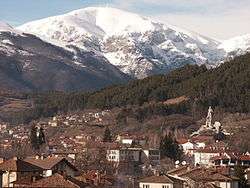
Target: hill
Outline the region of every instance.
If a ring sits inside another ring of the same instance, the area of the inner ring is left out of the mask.
[[[124,85],[110,87],[94,92],[76,92],[72,93],[52,92],[27,94],[27,99],[34,101],[34,109],[28,111],[24,111],[14,118],[20,117],[28,120],[45,116],[50,116],[56,113],[62,113],[79,110],[88,109],[111,109],[115,107],[123,108],[125,110],[120,114],[132,115],[143,121],[147,117],[159,114],[162,115],[167,115],[179,113],[182,114],[191,114],[196,117],[210,106],[232,113],[239,112],[246,113],[250,112],[250,54],[246,54],[226,63],[215,69],[208,69],[204,66],[188,65],[182,68],[176,70],[166,75],[161,75],[149,77],[142,80],[136,80]]]

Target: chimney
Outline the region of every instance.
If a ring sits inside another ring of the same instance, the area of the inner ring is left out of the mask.
[[[36,177],[34,176],[32,176],[32,182],[35,182],[36,181]]]
[[[156,170],[155,172],[155,176],[160,176],[160,174],[159,170]]]
[[[13,160],[17,161],[19,159],[16,157],[17,156],[13,157]]]

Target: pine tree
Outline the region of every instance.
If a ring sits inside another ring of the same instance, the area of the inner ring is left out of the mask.
[[[238,179],[239,177],[239,187],[241,188],[245,188],[247,184],[247,180],[246,180],[244,171],[244,167],[240,166],[236,166],[235,169],[235,175]]]
[[[104,132],[103,141],[104,142],[112,142],[112,136],[109,128],[107,127]]]
[[[182,149],[181,149],[176,140],[171,134],[167,134],[162,140],[161,138],[160,147],[161,156],[162,158],[167,157],[174,160],[181,160],[183,153]]]
[[[45,135],[42,128],[35,126],[34,124],[31,129],[30,138],[31,144],[33,149],[37,151],[38,149],[39,151],[41,147],[45,142]]]

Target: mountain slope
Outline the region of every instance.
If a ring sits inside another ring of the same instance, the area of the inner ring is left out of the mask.
[[[21,33],[22,32],[17,31],[6,24],[0,22],[0,87],[9,90],[15,89],[16,90],[32,91],[37,90],[39,91],[44,90],[61,90],[65,91],[80,90],[93,90],[102,88],[114,84],[126,82],[129,78],[108,62],[105,58],[93,52],[89,52],[73,47],[66,49],[53,45],[44,41],[33,35]]]
[[[79,92],[70,93],[54,92],[37,94],[33,94],[28,98],[33,100],[35,110],[31,109],[29,113],[25,112],[21,114],[22,119],[33,119],[39,117],[51,116],[59,112],[63,112],[87,109],[111,109],[117,107],[124,109],[120,114],[120,118],[125,118],[129,114],[136,118],[143,119],[157,115],[167,115],[176,113],[185,114],[199,115],[202,111],[206,112],[208,107],[211,106],[216,109],[228,112],[237,112],[250,113],[250,54],[246,54],[223,64],[217,68],[208,70],[205,66],[187,65],[179,69],[173,71],[166,75],[161,75],[153,76],[140,80],[134,80],[125,85],[111,87],[94,92],[87,93]]]
[[[209,67],[217,66],[218,62],[222,61],[226,53],[223,49],[216,49],[220,43],[216,41],[192,32],[186,31],[173,26],[162,24],[141,16],[113,8],[91,7],[74,11],[67,14],[51,17],[36,21],[31,22],[18,27],[19,30],[37,35],[46,40],[57,43],[59,42],[66,46],[70,44],[90,51],[95,51],[101,54],[107,58],[109,62],[117,67],[123,72],[136,78],[143,78],[155,74],[165,73],[187,64],[204,64]]]

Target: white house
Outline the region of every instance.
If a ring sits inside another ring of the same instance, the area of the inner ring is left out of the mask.
[[[212,165],[212,161],[211,160],[213,157],[220,156],[220,153],[224,151],[214,150],[210,148],[205,148],[203,149],[199,149],[195,151],[194,152],[194,161],[195,165]]]
[[[126,144],[131,145],[133,143],[135,143],[141,145],[145,145],[146,143],[146,138],[144,137],[133,135],[126,134],[122,135],[118,135],[116,140],[122,144]]]
[[[107,156],[106,156],[108,161],[114,162],[118,162],[118,163],[123,161],[127,161],[140,162],[141,158],[141,148],[119,148],[115,149],[108,149],[107,152]]]
[[[160,153],[159,149],[144,149],[143,152],[144,155],[141,156],[145,156],[145,159],[148,160],[154,164],[159,165],[160,163]]]
[[[193,155],[194,150],[198,148],[198,145],[195,143],[187,139],[180,139],[176,141],[179,143],[178,144],[182,147],[184,154],[189,155]]]
[[[142,178],[139,182],[139,188],[174,188],[174,183],[169,177],[165,176],[150,176],[152,177],[147,177],[143,179]]]

